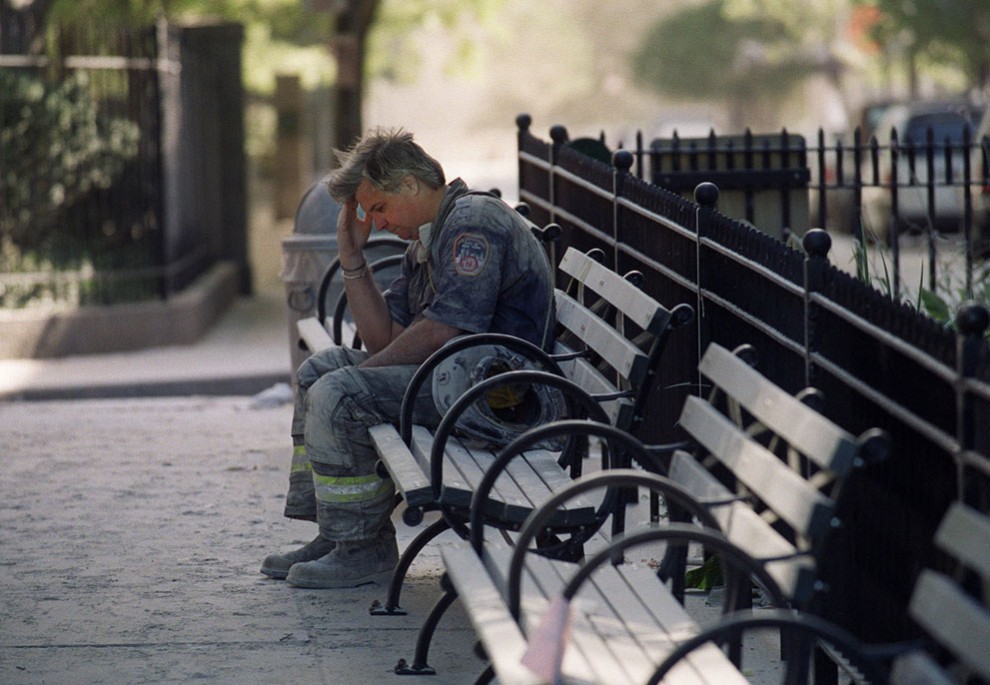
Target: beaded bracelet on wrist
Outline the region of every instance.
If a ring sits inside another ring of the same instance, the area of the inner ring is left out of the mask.
[[[347,280],[354,280],[364,278],[368,271],[368,266],[366,261],[359,267],[352,269],[342,268],[343,273],[342,277]]]

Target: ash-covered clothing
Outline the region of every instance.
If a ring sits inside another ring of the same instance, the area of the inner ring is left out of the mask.
[[[423,316],[465,331],[509,333],[549,348],[553,321],[552,272],[544,252],[522,217],[504,202],[488,194],[471,193],[460,179],[449,184],[437,218],[427,232],[429,249],[418,241],[411,244],[405,255],[402,273],[384,294],[394,320],[407,327]],[[285,514],[290,517],[318,520],[323,537],[337,542],[374,538],[388,522],[394,503],[394,488],[390,480],[380,478],[375,471],[378,457],[369,439],[368,428],[385,422],[397,425],[403,396],[417,365],[358,368],[368,353],[344,348],[331,348],[310,356],[297,371],[298,384],[292,430],[295,447]],[[432,398],[430,381],[424,383],[414,407],[414,422],[435,428],[441,419]]]
[[[322,536],[334,541],[352,541],[374,538],[388,522],[394,505],[394,487],[390,479],[381,479],[376,472],[377,455],[369,440],[368,427],[387,421],[397,424],[404,392],[416,370],[416,364],[358,369],[358,364],[369,356],[367,352],[341,347],[333,347],[310,356],[297,371],[298,386],[293,423],[294,440],[299,445],[293,456],[285,516],[318,521]],[[433,403],[430,384],[425,382],[418,400],[414,405],[413,419],[416,424],[437,427],[441,418]]]
[[[438,215],[430,230],[429,249],[414,242],[404,256],[402,272],[384,295],[394,320],[407,328],[421,316],[472,333],[489,332],[511,334],[547,349],[554,314],[552,273],[543,250],[521,215],[491,194],[470,192],[461,179],[450,184]]]

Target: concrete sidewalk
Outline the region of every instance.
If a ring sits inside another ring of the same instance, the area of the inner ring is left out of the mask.
[[[412,659],[417,629],[439,592],[439,558],[433,549],[417,562],[402,598],[409,617],[371,617],[367,610],[374,599],[384,599],[384,589],[373,585],[350,590],[306,591],[263,577],[257,570],[265,554],[298,546],[314,536],[315,526],[281,517],[291,443],[288,436],[290,405],[253,409],[250,397],[176,398],[11,402],[0,405],[4,469],[0,493],[0,683],[38,683],[395,683],[391,670],[399,658]],[[473,636],[456,607],[443,623],[433,651],[441,674],[429,683],[469,683],[483,668],[472,652]],[[416,532],[397,521],[402,546]]]
[[[283,519],[281,512],[291,451],[289,403],[255,403],[253,395],[290,379],[288,323],[284,301],[275,293],[239,300],[204,339],[193,345],[59,359],[0,361],[0,460],[0,597],[0,683],[290,683],[395,683],[391,670],[399,658],[412,659],[418,627],[439,592],[439,556],[431,551],[416,563],[402,602],[411,610],[408,617],[371,617],[367,607],[385,591],[374,585],[343,591],[304,591],[265,578],[257,571],[265,554],[298,546],[315,536],[315,525]],[[445,666],[437,684],[471,682],[484,665],[473,656],[471,632],[455,607],[436,642],[436,659]],[[398,523],[402,545],[417,531]]]
[[[0,360],[0,399],[53,399],[209,395],[249,395],[259,392],[277,382],[288,382],[291,376],[287,309],[283,295],[271,290],[237,300],[204,337],[194,344],[108,354],[84,355],[51,359]]]

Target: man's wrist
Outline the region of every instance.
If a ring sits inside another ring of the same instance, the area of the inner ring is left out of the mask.
[[[343,278],[346,280],[353,280],[360,279],[367,275],[369,271],[368,263],[364,261],[361,266],[354,269],[343,268]]]
[[[344,256],[338,252],[338,259],[341,267],[344,272],[354,272],[362,269],[368,264],[362,250],[355,251]]]

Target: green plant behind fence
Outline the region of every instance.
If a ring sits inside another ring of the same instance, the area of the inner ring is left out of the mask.
[[[129,119],[105,114],[94,99],[91,78],[84,72],[72,72],[56,82],[20,70],[0,70],[0,124],[0,174],[0,270],[5,275],[0,283],[0,307],[21,307],[51,302],[82,304],[99,301],[148,297],[148,293],[113,294],[99,293],[97,272],[105,263],[124,259],[130,268],[147,267],[149,260],[119,238],[131,229],[117,226],[108,217],[96,218],[95,225],[81,225],[94,215],[86,209],[100,203],[103,195],[123,178],[138,153],[140,128]]]
[[[941,250],[937,281],[929,288],[924,287],[924,273],[922,272],[914,294],[908,288],[899,293],[900,298],[948,328],[954,328],[956,312],[964,303],[973,302],[990,308],[990,263],[983,261],[974,266],[972,274],[972,292],[967,289],[964,268],[955,263],[965,258],[948,250]],[[890,259],[890,249],[881,241],[873,241],[872,247],[876,261],[870,259],[870,244],[865,237],[854,243],[854,257],[857,277],[862,281],[878,289],[893,300],[895,295],[888,263]],[[990,329],[985,336],[990,340]],[[869,235],[869,231],[864,231],[864,235]]]

